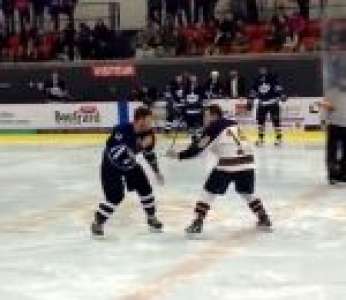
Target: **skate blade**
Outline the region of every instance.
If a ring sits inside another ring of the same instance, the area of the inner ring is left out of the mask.
[[[149,228],[149,232],[152,233],[163,233],[163,228],[158,229],[154,228]]]
[[[100,241],[105,240],[105,236],[103,235],[99,235],[91,234],[91,238],[92,240],[96,240]]]
[[[273,227],[269,226],[271,227],[265,226],[257,226],[257,229],[262,232],[267,233],[272,233],[274,231]]]
[[[185,237],[190,240],[199,240],[203,239],[202,231],[201,233],[195,233],[185,232]]]

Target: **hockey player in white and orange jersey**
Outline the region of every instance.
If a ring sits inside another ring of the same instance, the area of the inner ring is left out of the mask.
[[[194,210],[196,215],[191,225],[186,228],[186,233],[201,233],[203,228],[203,223],[205,219],[213,201],[217,195],[223,195],[227,190],[229,185],[234,182],[236,190],[247,203],[252,212],[256,215],[258,220],[257,225],[262,228],[270,229],[272,225],[269,217],[260,199],[254,195],[255,187],[255,168],[254,155],[251,146],[242,136],[239,128],[236,122],[224,118],[221,108],[217,105],[211,105],[206,109],[205,118],[205,127],[201,139],[197,142],[191,144],[186,150],[179,152],[170,149],[167,154],[168,157],[175,158],[180,160],[189,159],[195,157],[205,150],[208,150],[215,155],[218,161],[212,170],[205,184],[200,198],[197,202]]]

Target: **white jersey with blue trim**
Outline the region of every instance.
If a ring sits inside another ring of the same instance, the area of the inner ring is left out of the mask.
[[[204,130],[203,134],[199,142],[191,144],[189,148],[179,153],[179,159],[186,159],[194,157],[205,150],[207,150],[215,156],[217,160],[215,167],[216,169],[228,172],[236,172],[248,170],[255,168],[254,153],[250,144],[241,133],[240,129],[236,122],[224,119],[221,119],[214,122]]]
[[[241,135],[239,127],[236,125],[225,128],[211,143],[208,147],[209,151],[219,160],[215,168],[220,170],[233,172],[237,171],[241,171],[255,168],[254,158],[254,154],[251,146],[249,142]]]

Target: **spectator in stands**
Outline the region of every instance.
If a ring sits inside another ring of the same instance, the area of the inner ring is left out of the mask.
[[[20,31],[22,32],[26,23],[30,22],[30,4],[29,0],[14,0],[14,4],[15,12],[17,13],[20,25]]]
[[[240,19],[245,20],[247,17],[247,5],[246,1],[243,0],[243,1],[232,0],[230,4],[231,10],[235,18],[236,19]]]
[[[45,33],[43,29],[40,29],[35,32],[34,42],[35,50],[35,56],[36,60],[43,60],[47,59],[47,56],[45,55],[47,52],[45,46]]]
[[[296,51],[298,48],[299,42],[299,38],[297,33],[291,31],[290,27],[288,25],[284,27],[284,41],[282,51],[288,53]]]
[[[48,60],[54,58],[57,44],[58,40],[58,33],[54,30],[54,26],[51,22],[50,27],[51,28],[47,28],[45,32],[44,31],[39,41],[37,46],[39,59],[46,60]]]
[[[145,43],[149,45],[151,47],[155,49],[161,44],[161,36],[160,27],[156,26],[158,25],[152,22],[150,20],[146,29],[143,34]]]
[[[167,15],[169,15],[173,17],[173,19],[181,19],[181,18],[185,19],[189,24],[191,21],[191,15],[190,0],[168,0],[170,1],[166,1],[166,9]]]
[[[13,34],[15,31],[14,9],[14,1],[12,0],[2,0],[3,13],[5,17],[5,23],[6,31],[7,35]]]
[[[217,0],[195,0],[194,5],[195,9],[194,14],[194,23],[201,23],[199,22],[206,23],[210,21],[210,20],[214,18],[214,13]]]
[[[310,1],[311,0],[297,0],[298,6],[299,6],[300,14],[300,15],[306,19],[309,19],[310,2]]]
[[[135,49],[130,37],[126,35],[120,30],[111,30],[110,33],[110,39],[108,44],[109,50],[107,54],[107,58],[111,59],[112,58],[118,58],[120,59],[132,57],[135,55]]]
[[[34,28],[43,29],[44,25],[44,19],[45,7],[47,4],[47,0],[30,0],[32,1],[33,13],[33,26]]]
[[[23,57],[21,57],[25,60],[27,60],[30,58],[31,50],[30,48],[31,44],[30,42],[33,37],[33,31],[29,23],[25,23],[23,28],[20,33],[20,42],[23,48]]]
[[[176,0],[178,3],[178,13],[185,18],[188,24],[190,24],[192,20],[191,16],[192,18],[190,3],[191,3],[190,0]]]
[[[5,45],[6,39],[5,28],[3,24],[0,24],[0,62],[6,55],[6,50]]]
[[[174,0],[170,1],[166,1],[166,11],[167,15],[171,16],[175,21],[175,19],[176,18],[178,11],[178,1]]]
[[[162,20],[162,0],[149,0],[149,17],[148,26],[142,35],[142,41],[137,43],[136,57],[214,54],[228,54],[232,52],[242,52],[253,51],[263,52],[267,50],[291,52],[302,49],[315,49],[320,34],[310,35],[308,16],[310,0],[272,0],[275,5],[275,15],[272,21],[267,24],[256,24],[258,20],[258,6],[267,5],[268,0],[192,0],[166,0],[167,7],[167,19]],[[0,55],[4,55],[10,59],[35,59],[68,58],[72,60],[80,53],[82,59],[94,58],[99,59],[118,57],[127,57],[133,51],[129,44],[129,39],[122,34],[109,30],[103,21],[99,20],[92,31],[86,24],[80,25],[78,35],[74,29],[74,13],[77,0],[0,0]],[[47,31],[44,26],[44,15],[45,7],[49,7],[49,12],[52,17],[55,31]],[[59,39],[57,35],[60,30],[60,14],[67,14],[69,25],[62,30]],[[297,13],[288,17],[285,9],[293,4],[297,5]],[[217,6],[219,21],[214,20],[215,6]],[[33,19],[30,18],[30,4],[32,4]],[[263,41],[267,40],[267,48]],[[309,48],[310,43],[315,46]]]
[[[136,58],[140,59],[147,58],[154,58],[156,53],[154,48],[150,47],[148,44],[144,43],[144,44],[137,48],[136,51]]]
[[[93,38],[94,44],[95,58],[98,59],[104,59],[107,57],[108,47],[108,42],[110,38],[110,31],[108,27],[105,24],[102,19],[99,19],[97,23],[95,25],[93,32]]]
[[[67,15],[68,19],[68,22],[74,25],[74,19],[75,9],[77,1],[78,0],[60,0],[61,2],[61,7],[60,12],[63,14]]]
[[[181,50],[183,50],[183,54],[188,55],[193,55],[197,54],[197,50],[198,36],[199,35],[198,28],[193,24],[188,24],[181,28],[180,33],[182,36],[183,41],[184,41],[182,45],[183,45],[184,49]]]
[[[90,28],[87,24],[83,22],[84,23],[80,23],[79,28],[78,36],[77,40],[79,52],[81,59],[90,59],[92,56],[92,49],[93,41],[92,32]]]
[[[284,19],[277,17],[279,16],[274,16],[272,20],[271,27],[271,31],[267,38],[267,44],[268,48],[272,51],[281,51],[286,40],[286,35],[285,28],[286,24]]]
[[[232,41],[232,51],[236,53],[244,53],[248,51],[249,47],[249,40],[246,36],[242,31],[236,31],[234,38]]]
[[[217,21],[213,18],[211,19],[210,19],[208,23],[204,24],[201,30],[202,31],[201,35],[203,36],[204,47],[203,45],[204,50],[204,54],[209,55],[213,55],[215,51],[215,43],[217,35]]]
[[[286,22],[284,23],[288,22],[289,17],[288,17],[285,6],[284,7],[283,3],[280,3],[280,4],[275,10],[274,16],[277,18],[283,23]]]
[[[186,36],[186,31],[185,33],[186,28],[182,27],[181,27],[177,29],[177,39],[176,50],[176,54],[177,56],[186,54],[188,50],[188,46]]]
[[[244,0],[242,1],[246,1],[247,5],[247,21],[250,23],[257,23],[258,21],[258,17],[259,17],[257,4],[256,0]]]
[[[288,19],[288,25],[293,33],[298,35],[299,37],[304,30],[306,25],[306,20],[300,15],[298,11],[295,11]]]
[[[5,22],[5,18],[3,8],[3,0],[1,0],[0,3],[0,25],[3,26],[4,26]]]
[[[161,16],[162,8],[162,1],[160,0],[149,0],[148,3],[148,16],[150,21],[160,25],[162,24]]]
[[[220,48],[224,47],[230,44],[232,40],[233,34],[234,36],[235,25],[233,15],[229,13],[225,15],[224,19],[220,19],[220,24],[218,28],[218,33],[216,39],[216,45]]]
[[[51,16],[52,21],[54,22],[54,26],[55,30],[59,31],[60,29],[60,13],[61,11],[60,0],[48,0],[49,6],[49,12]]]
[[[102,19],[99,19],[95,25],[93,31],[94,37],[96,40],[100,40],[107,41],[109,37],[109,28],[107,27]]]
[[[75,57],[75,48],[76,42],[75,40],[76,36],[76,32],[74,26],[75,25],[71,22],[69,22],[66,26],[63,32],[64,32],[64,44],[67,49],[68,53],[67,54],[70,61],[73,61]]]
[[[231,10],[231,0],[218,0],[216,3],[214,11],[214,15],[217,20],[220,20],[224,18],[226,14],[233,13]]]
[[[168,17],[165,22],[164,26],[161,30],[162,34],[162,44],[164,49],[165,55],[166,56],[175,56],[176,54],[176,48],[178,36],[178,33],[174,25],[174,24],[173,20],[169,17]]]
[[[21,38],[20,34],[14,33],[15,34],[11,34],[8,38],[7,41],[8,57],[10,61],[16,61],[21,59],[23,54],[23,48],[21,44]]]

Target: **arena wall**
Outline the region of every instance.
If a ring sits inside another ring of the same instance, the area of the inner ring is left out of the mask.
[[[145,60],[113,61],[100,61],[68,63],[18,63],[0,64],[0,103],[43,103],[48,100],[41,85],[50,78],[53,72],[58,72],[60,79],[65,82],[69,95],[68,100],[76,102],[83,101],[118,101],[129,100],[130,91],[139,85],[152,86],[160,90],[178,74],[185,72],[196,74],[201,82],[205,82],[211,70],[219,70],[224,79],[232,68],[238,69],[241,75],[245,77],[248,89],[260,66],[268,66],[278,75],[289,97],[319,97],[323,95],[322,69],[320,56],[316,54],[307,54],[285,55],[276,54],[263,56],[245,55],[239,56],[202,58],[184,58]]]

